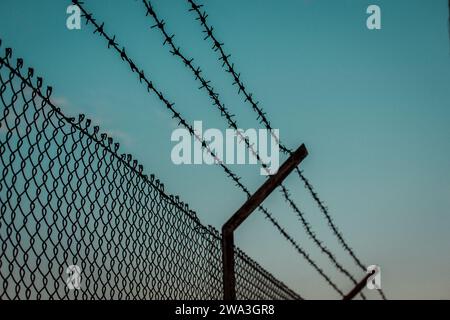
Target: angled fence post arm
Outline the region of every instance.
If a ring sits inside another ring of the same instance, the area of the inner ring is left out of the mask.
[[[374,272],[370,272],[344,297],[343,300],[351,300],[361,291],[362,291],[366,284],[368,279]]]
[[[292,153],[279,169],[277,173],[271,176],[236,212],[222,227],[222,249],[223,271],[224,300],[236,300],[235,283],[235,278],[234,267],[235,263],[234,258],[234,232],[245,219],[268,197],[275,188],[279,186],[282,182],[300,163],[308,154],[307,149],[303,143],[296,151]]]

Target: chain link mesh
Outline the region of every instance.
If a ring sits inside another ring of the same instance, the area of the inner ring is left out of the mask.
[[[43,88],[41,78],[35,79],[32,68],[24,75],[20,58],[14,67],[11,63],[12,50],[7,49],[5,56],[0,58],[0,152],[1,166],[0,195],[0,299],[222,299],[222,269],[220,233],[212,227],[202,225],[194,212],[176,196],[164,192],[164,185],[152,175],[144,175],[142,166],[128,154],[119,154],[119,145],[82,115],[77,118],[66,117],[51,101],[51,87]],[[236,247],[236,287],[238,299],[302,299],[298,295]],[[69,290],[66,281],[68,277],[66,270],[69,265],[78,265],[81,269],[81,290]]]

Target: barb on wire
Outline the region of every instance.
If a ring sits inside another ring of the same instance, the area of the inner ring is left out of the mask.
[[[110,37],[104,30],[104,24],[99,24],[93,17],[92,13],[88,13],[80,1],[76,0],[72,0],[73,4],[79,7],[83,16],[86,20],[86,24],[91,24],[94,28],[94,33],[98,33],[102,37],[107,40],[109,47],[114,49],[119,54],[123,61],[127,62],[132,72],[137,73],[142,82],[147,85],[147,90],[153,92],[166,107],[166,108],[172,112],[174,118],[178,120],[180,125],[187,129],[193,137],[201,143],[202,148],[208,152],[214,159],[218,159],[218,163],[225,172],[227,176],[231,178],[236,185],[245,193],[248,198],[251,195],[249,191],[241,182],[241,178],[231,171],[212,151],[206,143],[184,119],[174,108],[174,103],[170,103],[161,91],[158,91],[151,81],[138,69],[136,65],[126,52],[124,47],[120,48],[117,42],[113,42],[114,37]],[[259,209],[277,229],[295,248],[308,262],[326,281],[334,289],[342,296],[344,296],[344,294],[308,255],[305,250],[300,247],[279,224],[268,210],[261,206],[260,205]]]
[[[213,32],[214,28],[207,21],[208,15],[205,10],[202,10],[203,5],[199,5],[193,0],[186,0],[190,7],[189,11],[196,13],[196,20],[198,20],[202,27],[205,35],[204,40],[209,39],[212,43],[212,49],[219,54],[219,58],[225,71],[231,75],[233,79],[233,85],[238,88],[238,94],[242,93],[244,97],[244,101],[249,103],[252,109],[257,115],[257,120],[276,137],[273,133],[273,129],[268,119],[265,111],[259,106],[259,102],[254,100],[253,94],[249,92],[245,84],[241,79],[241,74],[236,71],[234,63],[231,60],[231,54],[227,54],[223,48],[224,44],[217,39]],[[325,217],[330,227],[341,245],[350,255],[361,270],[366,271],[366,267],[357,256],[354,251],[345,240],[343,236],[339,231],[328,210],[321,200],[309,181],[297,166],[296,171],[299,177]],[[280,146],[280,150],[286,154],[291,154],[292,150],[277,140]],[[380,290],[381,296],[385,299],[384,293]]]
[[[254,149],[247,136],[244,136],[238,128],[237,121],[232,118],[234,117],[219,98],[219,95],[211,84],[211,81],[207,80],[203,74],[200,66],[194,66],[193,62],[194,58],[188,58],[182,51],[180,47],[174,42],[175,34],[169,34],[166,29],[166,22],[158,16],[150,1],[142,0],[146,10],[146,16],[150,16],[153,20],[155,24],[151,26],[152,29],[157,28],[164,37],[163,46],[167,45],[171,54],[181,60],[184,65],[193,74],[195,78],[201,85],[199,89],[203,89],[208,93],[213,105],[220,111],[220,115],[224,117],[230,127],[236,130],[238,137],[244,142],[247,148],[268,173],[269,171],[267,164],[263,161],[258,153]],[[288,204],[299,218],[304,228],[308,235],[319,248],[323,254],[327,256],[335,267],[356,285],[358,282],[336,259],[332,253],[314,233],[304,214],[295,203],[292,199],[287,188],[281,183],[281,193]],[[360,294],[365,299],[364,293]]]

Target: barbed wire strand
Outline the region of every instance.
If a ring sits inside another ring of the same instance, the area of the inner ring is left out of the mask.
[[[156,28],[160,31],[164,38],[163,46],[170,46],[169,52],[174,56],[180,59],[186,68],[193,74],[195,78],[202,85],[198,88],[206,90],[214,106],[220,111],[220,115],[227,120],[228,126],[234,129],[241,140],[244,141],[246,146],[255,158],[260,162],[267,173],[270,173],[268,168],[259,155],[254,149],[247,136],[244,136],[239,128],[237,121],[233,119],[235,116],[231,114],[224,104],[219,98],[219,94],[215,90],[210,81],[203,76],[202,68],[193,64],[194,59],[186,57],[183,53],[183,50],[174,42],[175,34],[169,34],[166,29],[166,24],[164,20],[159,18],[155,10],[150,1],[142,0],[146,10],[146,16],[150,16],[156,24],[150,28]],[[291,198],[288,189],[282,184],[280,184],[281,192],[286,202],[299,218],[304,228],[308,235],[319,248],[323,254],[325,254],[336,268],[347,277],[356,285],[358,282],[337,260],[333,254],[316,235],[312,229],[304,214]],[[362,298],[365,299],[365,295],[361,293]]]
[[[224,43],[220,42],[213,33],[214,27],[209,24],[207,20],[208,15],[205,10],[201,11],[202,5],[198,5],[192,0],[185,0],[189,3],[190,7],[189,11],[195,12],[197,16],[195,19],[199,21],[205,34],[204,40],[210,39],[213,44],[212,48],[215,52],[219,52],[219,61],[222,61],[222,67],[233,77],[233,85],[238,86],[238,94],[242,93],[245,98],[245,102],[250,104],[253,111],[257,113],[257,120],[263,125],[273,134],[273,129],[267,117],[267,115],[259,105],[259,102],[254,100],[253,94],[248,92],[247,87],[241,79],[241,74],[236,71],[235,68],[234,63],[230,61],[231,54],[227,54],[223,49]],[[332,230],[341,245],[349,254],[353,259],[355,263],[359,266],[361,270],[366,271],[366,267],[357,256],[352,248],[350,247],[337,227],[330,214],[328,209],[320,198],[318,194],[313,187],[310,181],[305,176],[302,171],[297,166],[296,170],[297,174],[325,217],[329,226]],[[286,154],[291,154],[293,151],[279,141],[280,149]],[[380,294],[384,300],[386,298],[383,291],[379,290]]]
[[[98,33],[102,37],[107,40],[109,50],[114,49],[120,56],[122,60],[129,64],[130,70],[138,75],[141,83],[144,82],[148,92],[152,92],[157,95],[158,99],[163,102],[167,109],[173,114],[173,118],[178,120],[179,125],[187,129],[190,134],[201,143],[202,149],[206,150],[224,170],[227,176],[231,178],[238,187],[250,198],[251,194],[247,188],[242,184],[241,179],[234,173],[212,152],[207,144],[187,122],[182,118],[180,113],[174,108],[174,103],[169,102],[162,92],[157,90],[152,81],[149,81],[143,70],[139,70],[133,60],[127,55],[125,47],[120,48],[116,40],[116,36],[109,36],[104,29],[104,23],[99,24],[93,17],[92,13],[88,13],[83,6],[83,2],[76,0],[72,0],[73,4],[78,6],[82,12],[82,16],[86,19],[86,24],[91,24],[94,28],[94,34]],[[309,256],[303,248],[299,246],[295,240],[290,236],[267,209],[260,205],[258,208],[265,216],[276,228],[280,234],[284,236],[305,259],[339,295],[344,296],[344,293],[337,286]]]

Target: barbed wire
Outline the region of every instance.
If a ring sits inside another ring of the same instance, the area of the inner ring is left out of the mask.
[[[137,74],[141,83],[144,82],[148,92],[153,92],[172,114],[174,119],[178,119],[178,124],[184,127],[201,144],[202,148],[208,152],[224,170],[227,176],[231,178],[237,187],[239,187],[249,198],[251,195],[250,191],[242,184],[241,179],[226,166],[209,147],[205,141],[196,133],[192,126],[187,123],[181,115],[174,107],[174,103],[169,102],[162,92],[157,90],[153,83],[145,75],[143,70],[139,70],[133,60],[127,55],[125,47],[120,48],[116,40],[116,36],[109,36],[104,29],[104,23],[98,24],[91,13],[87,12],[83,6],[83,2],[76,0],[72,0],[73,4],[78,6],[82,12],[82,16],[86,19],[86,24],[91,24],[94,28],[94,34],[98,33],[102,37],[107,40],[109,50],[114,49],[120,56],[122,60],[128,63],[131,71]],[[281,226],[269,211],[262,206],[257,207],[276,228],[294,247],[307,261],[324,279],[331,287],[343,297],[345,295],[324,272],[295,241]]]
[[[223,102],[219,99],[219,95],[215,90],[210,81],[203,76],[202,68],[198,65],[195,67],[193,63],[194,59],[186,57],[181,48],[174,42],[175,34],[169,34],[166,29],[166,24],[164,19],[159,18],[150,1],[142,0],[146,10],[146,16],[150,16],[154,21],[155,25],[151,26],[152,29],[157,28],[164,37],[163,46],[168,45],[170,53],[181,60],[185,67],[194,75],[195,79],[201,83],[200,90],[206,90],[214,106],[220,111],[220,115],[225,118],[229,126],[235,130],[240,139],[244,141],[246,146],[253,155],[262,165],[264,169],[268,172],[267,163],[266,165],[250,143],[247,136],[243,136],[241,130],[238,131],[238,125],[234,115],[232,115]],[[335,267],[356,285],[359,282],[340,264],[332,253],[316,235],[313,231],[304,214],[295,203],[290,196],[289,191],[283,184],[280,184],[280,192],[287,203],[296,214],[300,220],[307,234],[319,248],[322,253],[326,255]],[[362,298],[365,299],[364,293],[361,293]]]
[[[197,16],[196,18],[200,23],[205,34],[204,40],[210,39],[213,44],[212,49],[220,54],[219,61],[222,61],[222,67],[233,77],[233,85],[238,87],[238,94],[242,93],[245,98],[244,101],[249,103],[252,109],[257,115],[257,119],[269,132],[273,133],[273,129],[268,119],[265,111],[259,106],[259,102],[254,100],[252,93],[249,93],[247,87],[241,79],[241,74],[236,71],[234,63],[230,61],[231,54],[227,54],[223,48],[224,43],[220,42],[214,34],[214,27],[207,22],[208,15],[205,10],[201,11],[202,5],[198,5],[192,0],[186,0],[190,6],[189,11],[195,12]],[[315,190],[309,180],[305,176],[301,170],[297,166],[296,170],[297,174],[325,217],[329,226],[332,230],[341,245],[350,255],[361,270],[366,271],[366,267],[357,256],[352,248],[350,247],[337,227],[330,214],[328,209]],[[289,155],[293,152],[291,149],[279,142],[280,148],[284,153]],[[384,294],[380,289],[380,293],[383,299],[387,299]]]

